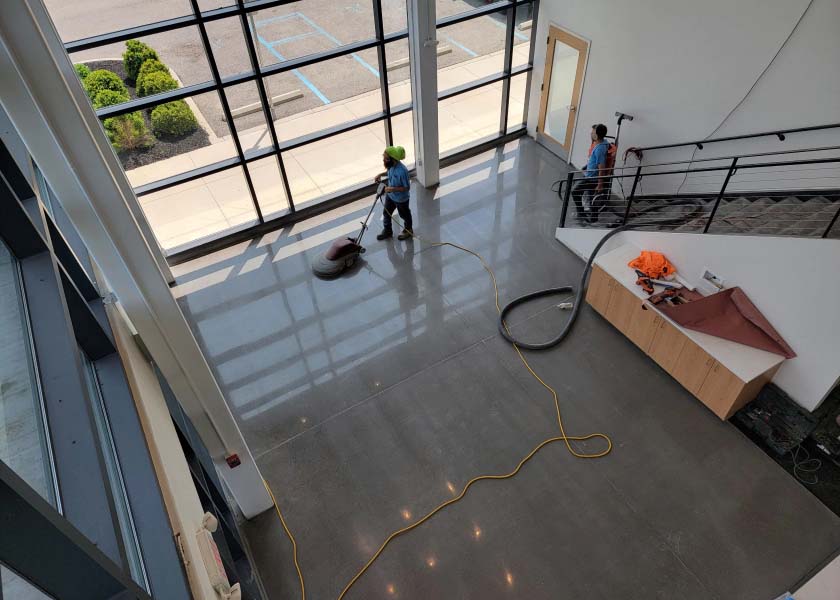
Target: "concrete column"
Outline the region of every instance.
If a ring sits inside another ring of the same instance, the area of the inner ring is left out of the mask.
[[[421,185],[428,188],[439,184],[439,160],[437,64],[436,13],[435,1],[427,0],[407,0],[411,81],[413,98],[413,110],[416,162],[416,178]]]
[[[273,506],[252,456],[190,328],[170,290],[166,279],[130,208],[133,192],[126,185],[125,177],[81,85],[41,0],[21,0],[0,3],[0,100],[9,117],[64,208],[154,360],[197,429],[244,515],[250,518]],[[230,467],[225,459],[235,454],[240,459],[238,466]]]

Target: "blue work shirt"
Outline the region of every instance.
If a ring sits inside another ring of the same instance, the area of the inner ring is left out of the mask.
[[[405,191],[396,191],[388,192],[388,197],[395,202],[400,203],[408,202],[410,198],[410,181],[408,169],[399,161],[395,161],[394,165],[387,169],[388,187],[401,187],[406,188]]]
[[[588,160],[587,166],[584,174],[587,177],[593,177],[598,176],[598,170],[599,166],[606,166],[607,154],[609,147],[609,143],[607,140],[603,140],[593,148]]]

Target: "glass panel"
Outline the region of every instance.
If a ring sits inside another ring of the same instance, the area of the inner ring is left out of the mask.
[[[272,97],[287,98],[275,105],[279,139],[286,141],[382,112],[382,106],[375,53],[372,64],[359,54],[352,54],[267,78],[267,87]]]
[[[0,241],[0,459],[47,501],[56,506],[54,482],[39,389],[35,369],[27,319],[16,261],[4,244]]]
[[[117,153],[129,179],[134,187],[157,181],[236,156],[236,150],[227,124],[223,118],[223,111],[218,93],[210,92],[183,100],[189,110],[186,114],[179,112],[162,123],[168,130],[154,129],[150,117],[155,110],[143,111],[143,118],[150,132],[157,131],[152,146]],[[183,126],[185,133],[177,136],[178,128]],[[177,135],[169,135],[170,130]],[[189,118],[190,113],[195,120]]]
[[[236,16],[216,21],[206,22],[206,27],[212,53],[220,73],[223,78],[231,75],[253,71],[242,29],[240,18]],[[222,0],[218,4],[235,3]]]
[[[119,463],[113,437],[94,364],[89,359],[80,348],[81,358],[96,428],[114,501],[118,521],[128,560],[130,572],[134,581],[144,589],[149,590],[138,541]]]
[[[208,241],[256,223],[257,217],[241,166],[157,192],[139,197],[140,204],[159,242],[166,252],[171,253]]]
[[[487,2],[483,1],[479,2],[475,0],[436,0],[436,16],[438,19],[462,13],[480,7]]]
[[[67,42],[91,36],[98,35],[168,19],[193,14],[189,0],[145,0],[141,3],[132,4],[129,9],[124,2],[105,2],[98,0],[75,1],[59,0],[45,0],[45,4],[63,42]],[[101,56],[117,56],[113,54],[101,54]]]
[[[11,600],[50,600],[51,598],[33,586],[26,580],[20,577],[14,572],[6,568],[0,563],[0,598],[7,598]]]
[[[408,40],[399,40],[385,45],[388,72],[389,94],[392,109],[412,102]]]
[[[532,30],[533,8],[532,4],[516,7],[513,55],[512,67],[527,65],[529,61],[530,43]]]
[[[253,24],[263,66],[328,50],[355,42],[375,38],[372,2],[368,0],[342,0],[330,2],[301,1],[257,11],[253,15]],[[343,76],[341,63],[333,63],[330,79],[340,80]]]
[[[525,102],[527,79],[527,72],[511,78],[510,83],[508,118],[508,122],[507,131],[510,132],[520,128],[525,121],[525,111],[526,109]]]
[[[556,39],[546,110],[544,132],[562,144],[565,142],[570,113],[574,85],[579,57],[579,51]]]
[[[246,154],[250,151],[272,147],[272,139],[266,119],[256,82],[248,82],[223,89],[233,116],[234,126],[243,149]],[[224,120],[224,115],[220,116]]]
[[[439,121],[440,153],[452,152],[498,136],[501,111],[502,83],[498,82],[439,102]]]
[[[277,158],[273,156],[248,163],[247,168],[251,176],[262,212],[265,219],[278,217],[288,212],[289,206]]]
[[[382,170],[382,154],[385,147],[385,136],[382,121],[298,148],[283,155],[285,165],[295,204],[299,208],[302,204],[320,196],[327,195],[365,183],[373,182],[374,176]]]
[[[504,56],[506,21],[504,13],[495,13],[437,30],[438,45],[438,88],[440,92],[504,71]]]
[[[406,158],[402,161],[410,170],[415,165],[415,152],[413,122],[413,111],[408,111],[392,118],[392,133],[394,144],[399,145],[404,147],[406,151]]]
[[[203,12],[203,11],[207,11],[234,5],[236,4],[236,0],[198,0],[199,9]],[[249,0],[246,0],[246,5]]]
[[[182,87],[211,80],[212,76],[197,26],[188,26],[182,28],[157,34],[140,37],[136,39],[147,45],[168,69],[170,73]],[[136,71],[147,58],[152,58],[148,51],[138,54],[134,63],[124,61],[124,55],[127,51],[127,42],[121,42],[74,53],[70,56],[74,63],[85,63],[91,70],[102,69],[111,70],[124,80],[129,87],[129,93],[134,93]],[[83,17],[87,21],[101,23],[100,14],[110,6],[119,6],[115,3],[97,2],[95,8],[90,6],[93,2],[62,2],[68,5],[87,4],[87,14]],[[133,14],[137,10],[126,10],[124,6],[120,6],[119,11]],[[164,4],[157,0],[143,4]],[[118,27],[106,31],[117,31]],[[95,14],[97,18],[90,18]]]
[[[407,29],[407,12],[405,0],[389,0],[382,3],[382,14],[384,33],[390,33],[405,30]]]
[[[388,82],[389,86],[390,105],[392,109],[411,102],[411,88],[408,43],[407,39],[385,44],[385,56]],[[373,68],[368,72],[378,71],[378,55],[376,47],[357,53],[362,60]],[[365,87],[368,93],[379,92],[380,87],[378,76],[369,78],[368,83]]]

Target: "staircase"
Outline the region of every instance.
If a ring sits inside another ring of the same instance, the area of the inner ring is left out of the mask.
[[[650,230],[719,234],[784,236],[840,239],[840,145],[789,149],[753,154],[705,158],[698,154],[705,146],[719,142],[774,136],[782,143],[792,133],[804,134],[820,130],[840,130],[840,124],[826,125],[637,149],[641,155],[682,147],[696,146],[692,160],[664,162],[617,167],[613,173],[600,177],[609,193],[596,196],[588,193],[581,196],[572,192],[585,176],[581,171],[571,171],[557,189],[563,205],[560,227],[585,227],[610,228],[633,222],[661,220],[667,223],[645,227]]]
[[[707,233],[716,234],[786,236],[840,239],[840,225],[829,227],[840,209],[840,190],[826,190],[819,193],[777,194],[769,193],[746,196],[724,196],[721,200]],[[692,233],[703,233],[716,202],[715,198],[680,196],[661,197],[641,196],[634,200],[628,220],[639,219],[646,209],[658,207],[657,216],[666,217],[686,215],[684,224],[653,227],[648,229]],[[566,227],[615,227],[621,224],[628,203],[619,196],[611,196],[608,201],[596,204],[594,214],[579,213],[576,208],[570,210],[566,223]],[[672,199],[692,199],[697,205],[695,209],[683,207],[669,207]]]

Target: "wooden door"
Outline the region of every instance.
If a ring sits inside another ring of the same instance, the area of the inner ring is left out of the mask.
[[[581,93],[589,44],[588,42],[554,26],[550,26],[548,41],[537,131],[556,143],[568,154],[570,153]]]

